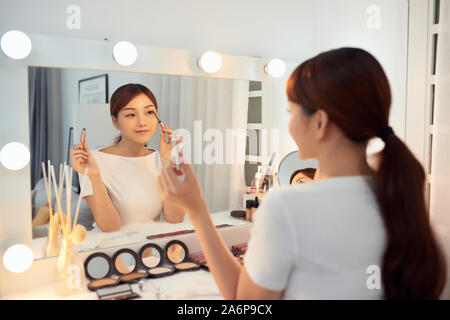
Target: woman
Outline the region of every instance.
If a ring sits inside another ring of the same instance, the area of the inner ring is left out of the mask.
[[[183,222],[184,211],[167,202],[163,202],[156,189],[156,178],[160,164],[160,158],[163,165],[168,162],[172,146],[172,130],[164,126],[161,133],[160,148],[160,157],[157,151],[146,148],[146,144],[156,132],[158,127],[157,113],[158,109],[157,102],[152,92],[144,86],[139,84],[127,84],[117,89],[110,98],[110,112],[113,124],[121,133],[114,145],[90,152],[86,140],[71,149],[72,166],[81,175],[88,167],[88,178],[83,196],[92,212],[97,226],[104,232],[118,231],[122,225],[147,222],[160,218],[161,209],[165,220],[172,223]],[[166,143],[166,133],[169,137]]]
[[[185,209],[194,226],[214,278],[224,297],[228,299],[300,299],[439,299],[446,277],[445,261],[430,226],[424,199],[424,169],[388,125],[391,96],[388,80],[381,66],[375,58],[364,50],[353,48],[343,48],[325,52],[302,63],[290,76],[286,88],[290,111],[289,131],[299,149],[299,159],[318,159],[320,174],[317,180],[299,185],[282,187],[269,193],[257,211],[243,267],[236,261],[214,227],[199,185],[190,165],[182,165],[186,175],[184,182],[179,181],[170,167],[164,168],[158,180],[158,189],[164,200],[172,202]],[[379,136],[386,142],[376,171],[369,166],[366,159],[366,149],[369,139]],[[376,274],[377,266],[382,274]]]
[[[290,184],[295,184],[309,182],[314,180],[314,177],[316,173],[316,169],[312,168],[307,168],[303,169],[297,170],[291,175],[290,180]]]

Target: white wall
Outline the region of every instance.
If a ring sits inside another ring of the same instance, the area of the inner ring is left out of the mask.
[[[19,0],[11,1],[1,0],[0,30],[18,29],[28,32],[102,40],[106,38],[111,41],[128,40],[140,44],[200,51],[213,49],[223,53],[248,56],[277,57],[299,63],[322,51],[343,46],[358,46],[370,51],[380,60],[391,82],[393,97],[393,107],[391,113],[391,122],[397,134],[403,138],[405,134],[408,0],[245,0],[195,0],[187,1],[167,0],[151,1],[131,0],[127,1],[113,0],[60,0],[56,1],[48,0],[33,1]],[[286,150],[296,148],[289,141],[286,124],[285,99],[281,95],[280,107],[274,111],[275,125],[281,129],[280,136],[285,137],[281,142]],[[68,30],[66,23],[70,15],[66,11],[70,5],[78,5],[81,11],[80,30]],[[380,29],[368,29],[367,22],[370,17],[366,9],[375,4],[380,10]]]

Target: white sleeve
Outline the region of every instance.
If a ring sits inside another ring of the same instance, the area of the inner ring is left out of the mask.
[[[270,194],[261,203],[260,207],[254,214],[254,225],[250,231],[251,237],[248,243],[247,251],[244,257],[244,265],[248,274],[254,283],[269,290],[278,291],[285,289],[287,285],[291,270],[296,260],[297,245],[295,241],[294,229],[282,201],[280,201],[276,194]]]
[[[80,196],[83,197],[89,196],[94,194],[92,184],[90,180],[89,176],[86,176],[83,174],[78,173],[80,188],[83,186],[83,183],[84,179],[87,179],[84,185],[84,188],[85,189],[81,190]]]

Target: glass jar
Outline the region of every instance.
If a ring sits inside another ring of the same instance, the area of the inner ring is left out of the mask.
[[[65,297],[80,291],[84,284],[84,269],[77,251],[76,246],[72,241],[70,237],[62,239],[62,245],[57,262],[57,285],[56,290],[59,295]]]

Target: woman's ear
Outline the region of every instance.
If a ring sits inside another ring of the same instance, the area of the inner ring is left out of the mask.
[[[118,122],[118,118],[113,115],[112,117],[111,115],[112,121],[112,122],[115,128],[120,131],[120,127]]]
[[[324,111],[319,109],[314,115],[315,116],[315,120],[316,138],[319,140],[323,139],[328,129],[330,122],[328,114]]]

